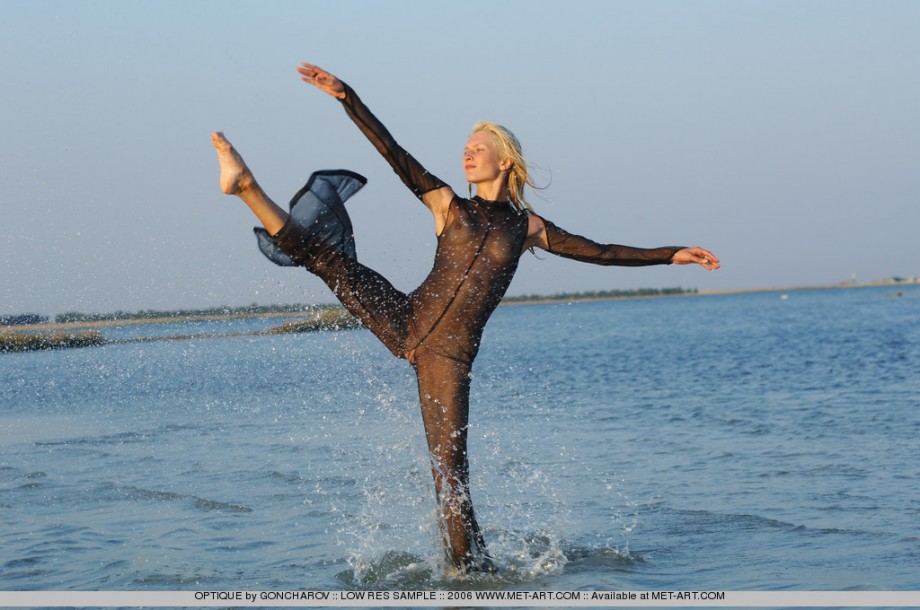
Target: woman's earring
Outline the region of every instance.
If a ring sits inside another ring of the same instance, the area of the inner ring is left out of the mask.
[[[468,182],[468,187],[469,197],[472,198],[472,186],[470,182]]]

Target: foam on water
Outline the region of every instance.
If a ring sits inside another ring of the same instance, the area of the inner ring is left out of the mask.
[[[597,566],[612,562],[619,566],[630,563],[629,536],[638,523],[637,504],[627,499],[610,472],[595,472],[596,482],[614,502],[600,507],[596,497],[589,504],[604,517],[606,531],[580,546],[564,539],[562,531],[572,528],[573,498],[562,495],[558,483],[525,458],[529,451],[521,450],[523,444],[533,446],[532,439],[508,429],[517,413],[501,414],[470,426],[470,443],[473,462],[472,491],[489,552],[499,570],[498,574],[472,574],[451,578],[445,575],[453,572],[443,561],[433,485],[416,398],[387,391],[374,394],[372,408],[358,408],[355,427],[375,430],[372,446],[357,448],[344,460],[359,469],[363,463],[371,465],[367,475],[357,483],[362,500],[358,511],[342,513],[336,537],[346,550],[349,569],[337,574],[336,579],[349,588],[432,588],[450,586],[490,588],[522,585],[563,573],[571,560],[582,566]],[[528,405],[529,416],[550,426],[554,415],[543,407]],[[577,457],[562,454],[555,460],[570,464],[573,469],[584,470]],[[369,387],[381,386],[381,379],[367,379]],[[496,384],[490,391],[501,392],[500,381],[487,382]]]

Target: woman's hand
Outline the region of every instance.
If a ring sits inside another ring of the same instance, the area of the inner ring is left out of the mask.
[[[698,264],[708,270],[720,269],[720,263],[717,257],[707,250],[699,247],[683,248],[675,253],[672,258],[672,263],[681,265],[690,264]]]
[[[301,76],[301,80],[315,86],[330,95],[339,99],[345,98],[345,91],[343,83],[333,75],[312,64],[303,61],[297,69]]]

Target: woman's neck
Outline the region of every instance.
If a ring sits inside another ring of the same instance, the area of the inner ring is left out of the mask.
[[[486,182],[476,184],[476,195],[484,200],[495,201],[505,201],[509,199],[509,193],[507,185],[507,180],[502,181]]]

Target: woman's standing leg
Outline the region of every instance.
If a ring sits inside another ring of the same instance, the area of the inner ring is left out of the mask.
[[[447,558],[454,566],[462,570],[492,570],[492,564],[485,555],[484,539],[475,517],[469,486],[469,464],[467,452],[467,440],[469,409],[470,365],[451,359],[432,355],[421,349],[415,353],[421,407],[440,512],[441,524]]]

